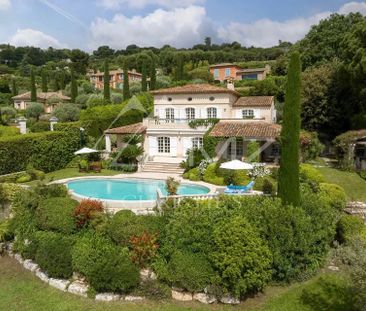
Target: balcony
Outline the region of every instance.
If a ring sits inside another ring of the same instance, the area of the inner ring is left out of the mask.
[[[188,130],[192,129],[205,130],[212,124],[210,123],[205,124],[205,122],[209,122],[208,120],[198,119],[171,119],[151,118],[145,118],[143,121],[143,125],[147,127],[149,129],[173,129]],[[193,126],[195,122],[197,126]]]

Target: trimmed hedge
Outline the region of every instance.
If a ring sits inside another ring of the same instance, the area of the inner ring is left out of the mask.
[[[341,243],[349,243],[353,239],[357,237],[361,237],[362,239],[366,240],[366,228],[362,218],[352,215],[343,215],[337,224],[337,237],[336,235],[337,240]]]
[[[51,232],[37,232],[37,236],[35,260],[42,270],[46,271],[50,277],[59,278],[67,278],[71,277],[73,272],[72,265],[72,260],[71,253],[74,242],[74,239],[70,236],[64,236],[63,234]]]
[[[6,137],[0,137],[0,174],[6,174],[25,170],[30,163],[35,168],[47,172],[53,171],[64,168],[71,160],[74,156],[74,152],[79,148],[80,142],[80,135],[76,135],[76,131],[55,132],[36,133]]]
[[[37,226],[42,230],[46,230],[55,231],[68,234],[73,233],[76,229],[76,225],[74,217],[74,211],[79,202],[67,197],[55,198],[50,198],[42,200],[39,205],[36,211],[36,216]]]

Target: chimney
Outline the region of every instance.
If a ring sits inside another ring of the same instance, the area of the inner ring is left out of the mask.
[[[265,70],[267,74],[269,74],[271,70],[271,66],[268,64],[265,65]]]

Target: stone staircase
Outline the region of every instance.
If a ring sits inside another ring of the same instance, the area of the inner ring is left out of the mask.
[[[161,173],[174,174],[179,174],[179,175],[183,174],[184,170],[180,167],[179,163],[172,163],[153,161],[149,161],[147,162],[146,162],[142,169],[142,172],[153,172],[157,173],[157,172]]]

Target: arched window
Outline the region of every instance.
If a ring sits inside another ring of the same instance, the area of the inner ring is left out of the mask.
[[[166,123],[174,123],[175,116],[174,115],[174,108],[167,108],[165,109],[166,119]]]
[[[185,109],[186,115],[186,119],[190,120],[195,119],[195,108],[192,108],[190,107]]]
[[[217,118],[217,108],[213,107],[209,107],[211,108],[207,108],[207,118],[211,119],[213,118]]]
[[[254,110],[250,109],[246,109],[242,110],[242,118],[245,119],[253,119],[254,117]]]

